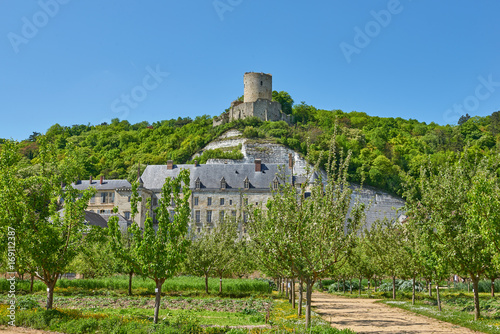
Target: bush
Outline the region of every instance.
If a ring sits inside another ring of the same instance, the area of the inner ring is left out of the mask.
[[[342,281],[338,281],[338,282],[331,284],[328,289],[329,292],[336,292],[343,291],[343,285],[344,283]],[[359,290],[359,283],[357,280],[353,280],[352,283],[352,290]],[[350,291],[351,283],[350,281],[345,281],[345,288],[346,291]],[[362,289],[363,291],[363,286]]]

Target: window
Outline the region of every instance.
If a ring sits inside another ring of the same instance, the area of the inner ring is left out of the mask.
[[[131,213],[129,212],[124,212],[124,216],[126,220],[130,220],[131,216]]]
[[[196,223],[200,223],[200,210],[196,210],[195,213],[195,221]]]
[[[236,210],[232,210],[231,213],[232,217],[236,217],[237,213],[237,211]]]
[[[243,222],[246,223],[248,219],[247,212],[244,211],[243,214]]]
[[[208,210],[207,213],[206,221],[209,223],[213,222],[212,221],[212,211],[210,210]]]
[[[222,209],[219,213],[219,218],[220,222],[223,222],[224,221],[225,213]]]
[[[199,178],[200,177],[198,177],[195,182],[195,187],[198,191],[201,187],[201,182]]]
[[[107,203],[108,193],[104,192],[102,193],[101,194],[101,203]]]
[[[101,214],[104,214],[105,212],[105,210],[99,210],[100,215]]]
[[[90,203],[93,204],[95,203],[95,195],[90,198]]]
[[[255,202],[255,205],[258,206],[259,204],[259,202]]]
[[[154,197],[153,198],[152,202],[153,206],[157,206],[158,204],[158,198]]]
[[[197,233],[200,233],[201,232],[201,228],[199,226],[197,229]]]
[[[232,200],[229,200],[229,205],[232,205]]]
[[[128,196],[127,199],[128,202],[131,202],[131,196]]]
[[[169,213],[170,216],[169,217],[170,221],[173,221],[174,220],[175,212],[174,210],[170,210]]]
[[[248,198],[244,198],[243,203],[244,201],[244,205],[248,205]]]
[[[113,192],[114,193],[109,193],[110,203],[114,203],[115,199],[115,193]]]
[[[224,198],[220,198],[220,205],[223,206],[225,202]]]
[[[173,197],[172,196],[170,206],[173,207],[175,207],[175,201]]]
[[[250,185],[248,177],[246,177],[244,181],[244,187],[247,191],[249,189]]]
[[[213,198],[209,197],[207,199],[207,206],[211,206],[212,204],[212,199]]]
[[[273,190],[277,190],[279,185],[278,179],[276,177],[273,181]]]
[[[224,177],[223,177],[220,182],[221,182],[221,190],[225,190],[227,186],[227,184]]]
[[[262,82],[261,80],[260,85],[263,86],[263,81]]]
[[[197,206],[199,205],[199,197],[194,197],[194,205]]]

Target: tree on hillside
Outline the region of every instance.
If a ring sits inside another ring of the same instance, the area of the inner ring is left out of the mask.
[[[7,231],[12,231],[15,239],[16,250],[15,254],[19,262],[29,272],[36,275],[47,287],[47,309],[51,309],[53,305],[53,295],[55,286],[60,276],[65,273],[72,260],[78,255],[87,239],[82,236],[88,230],[84,223],[84,211],[95,190],[91,189],[81,192],[68,185],[63,189],[61,182],[69,183],[73,181],[78,173],[77,152],[69,148],[67,155],[59,162],[56,157],[54,147],[41,138],[40,143],[40,155],[37,161],[38,166],[29,177],[20,178],[17,163],[19,158],[15,142],[7,142],[3,147],[0,160],[0,214],[1,220],[0,224],[5,236],[9,235]],[[64,200],[64,211],[58,212],[60,199]]]
[[[144,230],[140,229],[136,222],[129,228],[133,237],[132,250],[129,254],[123,244],[122,234],[119,229],[116,217],[110,218],[110,234],[112,247],[118,256],[126,261],[133,267],[135,272],[144,277],[154,280],[156,285],[155,292],[155,301],[154,322],[157,324],[161,299],[161,290],[165,280],[174,276],[178,271],[184,260],[189,242],[187,238],[188,224],[191,214],[189,203],[191,192],[189,185],[189,170],[183,169],[176,178],[167,178],[162,188],[161,195],[157,212],[158,229],[153,228],[153,219],[147,214]],[[170,211],[171,200],[175,208],[175,214],[171,218]],[[132,206],[137,205],[137,199],[133,199]]]
[[[291,97],[287,92],[283,91],[277,92],[279,91],[273,91],[272,94],[272,100],[280,103],[282,107],[282,111],[286,114],[291,115],[292,113],[292,109],[294,101]]]

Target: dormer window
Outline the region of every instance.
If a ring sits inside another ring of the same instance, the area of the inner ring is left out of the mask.
[[[275,177],[273,181],[273,190],[277,190],[279,185],[279,182],[277,177]]]
[[[221,190],[225,190],[227,186],[227,184],[224,177],[223,177],[220,182],[220,186]]]
[[[201,182],[199,178],[200,177],[198,177],[195,182],[195,188],[196,190],[200,190],[201,186]]]
[[[244,187],[247,191],[249,189],[250,185],[250,183],[248,177],[246,177],[244,181]]]

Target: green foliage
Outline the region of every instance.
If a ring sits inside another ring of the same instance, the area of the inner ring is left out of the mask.
[[[433,162],[442,162],[454,152],[462,151],[466,144],[484,156],[494,155],[500,144],[500,111],[486,117],[472,117],[459,126],[420,123],[413,119],[371,117],[361,112],[344,112],[340,110],[322,110],[302,102],[291,107],[291,113],[297,123],[291,127],[282,122],[264,122],[256,118],[239,120],[213,128],[211,118],[205,115],[194,119],[182,118],[160,121],[151,125],[146,122],[133,124],[115,119],[110,125],[77,125],[66,127],[55,124],[43,135],[36,135],[37,140],[45,138],[56,147],[59,157],[64,157],[70,144],[82,153],[79,162],[81,168],[78,172],[79,179],[85,179],[89,176],[135,180],[139,163],[143,168],[149,164],[166,164],[167,159],[179,164],[192,161],[192,157],[207,144],[229,129],[234,128],[241,130],[246,138],[258,139],[271,138],[307,156],[309,141],[311,152],[310,157],[313,163],[317,162],[321,152],[326,152],[336,123],[338,126],[337,142],[343,152],[353,151],[348,173],[348,181],[368,184],[401,195],[401,171],[417,177],[419,173],[419,167],[428,154]],[[23,168],[31,168],[39,163],[40,147],[32,138],[20,143],[18,150],[22,157],[17,163]],[[205,161],[209,158],[236,159],[241,156],[236,152],[214,151],[197,160]],[[286,92],[273,92],[277,100],[278,95]],[[323,165],[327,162],[323,160],[319,162]],[[288,105],[283,100],[281,105]]]

